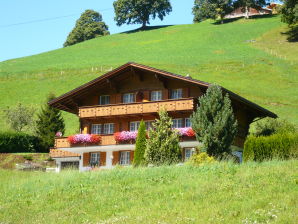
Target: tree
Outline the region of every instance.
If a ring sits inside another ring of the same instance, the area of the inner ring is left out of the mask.
[[[149,132],[149,138],[146,145],[145,157],[147,164],[160,165],[166,164],[167,165],[177,163],[181,157],[181,150],[179,146],[179,137],[177,131],[172,129],[172,120],[164,109],[159,112],[159,118],[153,124],[153,128]]]
[[[60,131],[63,135],[65,131],[65,125],[60,110],[59,110],[55,108],[51,107],[46,103],[41,109],[42,110],[38,113],[38,117],[36,121],[36,132],[37,136],[41,139],[42,145],[48,149],[54,146],[54,138],[56,133]],[[48,97],[47,102],[55,98],[56,97],[52,94],[51,93]]]
[[[194,22],[200,22],[207,19],[218,19],[223,23],[224,16],[230,12],[231,12],[233,8],[232,5],[232,0],[195,0],[195,4],[193,8],[194,20]]]
[[[282,21],[289,24],[290,25],[294,25],[298,24],[298,4],[297,0],[284,0],[284,3],[281,9],[282,17],[281,16]]]
[[[123,24],[142,24],[143,29],[149,23],[150,15],[154,20],[157,16],[161,21],[168,14],[173,10],[169,1],[170,0],[118,0],[113,3],[115,12],[115,20],[120,27]]]
[[[197,140],[203,143],[204,148],[210,156],[220,157],[224,152],[230,153],[230,147],[236,135],[237,131],[237,121],[235,120],[230,99],[227,93],[224,97],[220,87],[216,85],[211,85],[205,94],[199,98],[199,102],[198,109],[193,113],[191,117],[192,127],[196,134]]]
[[[102,20],[102,15],[99,13],[95,11],[91,10],[86,10],[85,12],[81,14],[80,18],[76,21],[76,24],[72,31],[69,34],[63,46],[65,47],[73,45],[83,41],[95,38],[101,36],[109,35],[108,27]]]
[[[16,107],[12,108],[8,108],[4,110],[6,117],[7,122],[14,131],[20,132],[25,129],[24,128],[29,126],[32,125],[33,117],[34,113],[34,109],[32,107],[28,107],[19,103]]]
[[[261,6],[264,6],[266,4],[266,0],[236,0],[234,3],[234,8],[243,7],[245,11],[245,18],[248,19],[249,17],[249,12],[250,8],[257,8]]]
[[[135,166],[139,166],[144,164],[145,163],[144,152],[145,154],[146,144],[146,127],[144,121],[142,120],[138,129],[138,133],[136,141],[136,145],[134,154],[134,158],[133,165]]]

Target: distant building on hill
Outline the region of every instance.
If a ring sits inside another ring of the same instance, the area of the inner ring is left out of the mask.
[[[272,14],[278,14],[280,9],[282,5],[278,3],[272,2],[266,7],[266,8],[272,11]]]
[[[238,18],[248,16],[266,15],[272,14],[272,10],[268,8],[264,8],[260,7],[249,8],[248,12],[247,14],[244,7],[238,7],[230,13],[225,16],[224,18],[229,19],[234,18]]]

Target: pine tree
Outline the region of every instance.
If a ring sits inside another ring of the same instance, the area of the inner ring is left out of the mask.
[[[46,103],[41,109],[40,113],[38,113],[38,117],[36,121],[36,132],[37,136],[41,139],[42,145],[47,149],[54,146],[54,138],[56,133],[60,131],[63,135],[65,131],[65,125],[60,110],[59,110],[55,108],[51,107]],[[49,94],[47,102],[55,98],[54,94]]]
[[[181,157],[181,150],[179,146],[179,137],[176,131],[172,129],[172,120],[164,109],[159,112],[159,118],[153,124],[153,128],[149,132],[149,138],[146,145],[145,157],[147,164],[159,165],[163,165],[163,164],[167,165],[177,163]]]
[[[220,87],[216,85],[211,85],[205,94],[199,98],[199,102],[198,109],[192,114],[191,119],[193,129],[196,133],[196,137],[198,141],[203,143],[204,148],[210,156],[214,156],[216,157],[220,156],[225,152],[230,154],[230,147],[236,135],[237,131],[237,122],[234,116],[230,99],[227,93],[224,97]]]
[[[133,165],[136,166],[144,165],[145,161],[144,155],[146,147],[146,127],[144,121],[142,120],[138,129],[138,133],[136,141],[136,145],[134,154],[134,158]]]

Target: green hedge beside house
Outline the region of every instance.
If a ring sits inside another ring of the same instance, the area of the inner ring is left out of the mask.
[[[35,136],[23,133],[11,132],[0,132],[0,153],[10,153],[31,152],[48,152],[48,149],[45,149],[41,144],[41,142],[39,138]]]
[[[253,136],[249,136],[246,141],[244,145],[244,151],[243,153],[244,161],[261,161],[275,159],[288,159],[292,157],[297,157],[298,153],[298,133],[282,133],[280,134],[274,134],[270,136],[258,136],[260,137]]]

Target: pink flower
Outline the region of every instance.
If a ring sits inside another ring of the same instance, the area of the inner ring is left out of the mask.
[[[70,136],[69,135],[68,140],[71,144],[88,143],[99,143],[101,141],[101,137],[97,135],[91,134],[75,134],[77,135]]]
[[[62,132],[58,131],[60,132],[58,132],[54,135],[57,137],[61,137],[62,136]]]
[[[182,136],[186,136],[191,137],[195,136],[195,133],[191,127],[186,127],[184,128],[178,128],[174,129],[177,130],[179,135]]]

